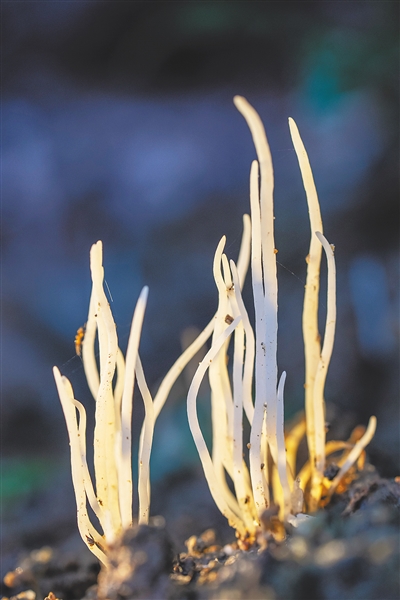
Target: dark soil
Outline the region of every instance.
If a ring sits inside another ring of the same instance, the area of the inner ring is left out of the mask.
[[[98,562],[84,547],[71,551],[48,547],[28,553],[5,578],[9,598],[32,599],[92,600],[103,598],[110,600],[136,599],[147,600],[336,600],[397,600],[400,596],[399,573],[399,533],[400,481],[381,478],[369,467],[344,494],[334,496],[329,506],[297,529],[289,528],[284,542],[278,543],[265,533],[258,547],[247,551],[240,550],[235,542],[225,544],[217,543],[219,533],[211,529],[186,540],[186,552],[177,552],[162,519],[155,519],[153,525],[133,528],[110,551],[111,569],[101,572]]]

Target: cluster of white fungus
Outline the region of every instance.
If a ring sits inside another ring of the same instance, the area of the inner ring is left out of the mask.
[[[274,181],[271,155],[263,125],[258,114],[244,98],[236,96],[233,101],[249,125],[258,159],[251,164],[250,181],[251,226],[249,216],[244,217],[245,227],[242,245],[247,245],[250,258],[255,317],[255,332],[252,328],[240,291],[244,279],[237,271],[235,263],[223,254],[225,238],[220,241],[215,254],[213,271],[219,298],[211,346],[194,376],[188,395],[188,419],[213,499],[242,539],[254,540],[264,511],[273,504],[279,508],[279,523],[289,522],[295,525],[305,517],[303,510],[313,512],[319,507],[323,491],[330,496],[344,476],[359,458],[375,431],[376,419],[372,416],[366,432],[355,443],[325,442],[325,425],[324,387],[334,341],[336,317],[336,274],[333,248],[322,234],[322,223],[318,199],[307,154],[294,121],[289,119],[290,131],[302,174],[309,210],[311,234],[303,315],[303,328],[306,362],[306,419],[284,434],[284,388],[286,373],[282,373],[278,382],[277,353],[277,275],[274,236],[273,192]],[[212,455],[210,455],[199,426],[196,408],[198,389],[208,369],[211,389],[212,421]],[[326,321],[322,349],[318,329],[318,308],[320,267],[322,247],[326,253],[328,268],[327,304]],[[326,456],[343,449],[343,456],[337,461],[339,472],[332,482],[325,477]],[[296,474],[297,448],[306,432],[310,459]],[[250,427],[248,462],[244,459],[243,426],[243,413],[247,417]],[[232,375],[228,370],[228,347],[232,336],[234,340]],[[233,483],[234,495],[227,484],[227,474]]]
[[[72,476],[76,499],[78,527],[82,538],[91,551],[107,566],[107,547],[135,522],[148,524],[150,501],[150,482],[149,463],[155,422],[174,383],[187,364],[204,344],[212,332],[212,321],[208,326],[177,360],[164,378],[153,400],[146,382],[139,354],[139,344],[149,288],[144,287],[137,302],[133,317],[125,360],[118,346],[116,327],[104,289],[104,271],[102,263],[102,242],[92,245],[90,256],[90,269],[93,283],[85,334],[82,343],[82,359],[88,385],[95,402],[94,463],[95,487],[92,482],[87,463],[86,452],[86,412],[84,406],[75,398],[71,382],[55,366],[53,371],[68,430],[70,443]],[[132,511],[133,488],[132,477],[132,445],[131,432],[133,397],[135,379],[145,406],[145,415],[139,443],[138,466],[138,493],[139,505],[138,518],[134,519]],[[92,524],[88,514],[88,503],[97,518],[101,528],[101,532]],[[96,335],[98,340],[98,358],[96,350]]]
[[[308,202],[311,232],[303,315],[303,330],[306,366],[305,387],[305,417],[287,433],[284,429],[284,397],[285,371],[278,380],[277,355],[277,282],[273,206],[273,170],[270,150],[260,117],[244,98],[236,96],[233,101],[246,120],[253,138],[258,160],[253,161],[250,174],[250,195],[251,217],[244,215],[242,241],[237,265],[224,254],[225,236],[219,243],[214,257],[213,272],[218,292],[218,310],[207,326],[171,367],[153,399],[147,385],[139,355],[139,344],[149,288],[143,288],[135,308],[125,360],[119,347],[114,319],[104,291],[104,272],[102,264],[102,243],[98,242],[91,247],[90,264],[93,285],[85,334],[82,344],[82,358],[87,381],[95,403],[94,460],[95,487],[92,482],[86,459],[86,413],[82,404],[75,398],[70,381],[54,366],[54,375],[66,421],[70,441],[72,476],[77,505],[78,527],[83,540],[95,555],[107,566],[107,547],[137,520],[132,515],[132,449],[131,426],[134,385],[136,381],[145,406],[145,416],[139,443],[138,470],[139,523],[148,523],[150,506],[150,486],[149,463],[155,422],[175,381],[187,364],[212,335],[211,346],[195,373],[188,393],[187,406],[189,424],[211,493],[218,507],[227,518],[245,547],[255,541],[263,512],[273,504],[277,506],[279,523],[289,522],[296,526],[306,511],[313,512],[320,506],[322,495],[329,499],[345,476],[362,457],[364,449],[374,435],[377,420],[372,416],[366,432],[347,442],[325,441],[324,385],[333,347],[336,316],[335,262],[333,248],[322,234],[322,223],[317,195],[308,158],[295,123],[289,118],[290,131],[298,159]],[[197,418],[197,394],[207,370],[211,389],[212,451],[208,450]],[[318,330],[318,298],[322,247],[327,257],[328,274],[326,323],[322,347]],[[255,313],[254,331],[240,293],[250,264]],[[296,467],[298,445],[306,433],[310,458],[297,474]],[[338,471],[332,481],[324,476],[327,456],[342,450],[342,456],[336,460]],[[243,415],[250,425],[250,441],[245,445],[243,437]],[[233,341],[233,363],[231,373],[228,369],[228,348],[232,337]],[[90,522],[88,504],[99,522],[100,530]],[[234,493],[229,488],[227,474],[233,483]],[[96,335],[100,357],[96,356]]]

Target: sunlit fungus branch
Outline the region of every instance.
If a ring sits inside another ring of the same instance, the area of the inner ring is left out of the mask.
[[[318,308],[320,277],[320,268],[322,247],[315,235],[316,230],[323,233],[323,227],[318,197],[310,164],[307,153],[301,138],[296,124],[293,119],[289,117],[289,126],[292,140],[298,160],[307,199],[311,233],[309,252],[307,258],[307,272],[302,320],[305,355],[305,408],[307,427],[307,438],[311,464],[315,466],[316,456],[316,427],[314,423],[315,406],[314,397],[314,383],[321,352],[320,337],[318,329]],[[320,407],[321,412],[324,407]]]
[[[161,410],[175,381],[188,363],[198,351],[207,341],[213,333],[215,317],[215,314],[205,328],[175,362],[162,381],[154,399],[154,410],[156,419]],[[243,217],[243,231],[241,244],[238,261],[238,275],[241,289],[242,288],[246,277],[250,258],[251,227],[249,215],[245,214]]]
[[[368,426],[363,436],[356,443],[349,453],[345,461],[337,474],[331,483],[329,489],[329,496],[332,496],[343,477],[357,460],[364,448],[369,444],[375,433],[377,421],[375,416],[371,416],[369,422]]]
[[[121,427],[118,445],[115,446],[115,452],[117,457],[118,479],[122,526],[125,530],[132,525],[132,467],[131,450],[132,446],[131,433],[132,407],[135,373],[138,360],[139,343],[149,289],[145,286],[140,295],[134,312],[128,344],[126,356],[125,374],[121,406]],[[148,411],[148,401],[141,393],[145,402],[146,414]],[[153,428],[154,426],[154,416],[151,420]]]
[[[232,395],[230,388],[226,359],[226,344],[224,344],[210,363],[208,371],[211,393],[212,426],[213,430],[212,441],[212,458],[214,470],[225,500],[232,511],[238,513],[237,502],[228,488],[224,472],[224,468],[232,474],[232,448],[230,447],[233,442],[229,426],[232,421],[233,412]],[[226,315],[230,314],[229,301],[223,276],[221,270],[221,262],[226,239],[224,235],[218,244],[213,261],[213,273],[218,292],[218,307],[214,323],[214,329],[212,339],[212,345],[227,328]]]
[[[237,317],[220,335],[213,343],[210,349],[200,364],[193,379],[188,393],[187,408],[189,424],[203,467],[206,478],[212,495],[215,502],[222,513],[227,518],[229,522],[241,535],[245,535],[245,529],[243,524],[237,514],[230,509],[226,501],[224,490],[218,477],[212,460],[200,428],[197,415],[196,401],[199,388],[205,374],[224,344],[240,321],[241,317]]]
[[[315,467],[312,475],[310,497],[310,505],[311,510],[315,510],[320,499],[322,482],[325,465],[325,432],[324,389],[327,373],[333,349],[336,321],[336,269],[333,249],[325,238],[320,232],[316,232],[316,236],[324,248],[327,257],[328,271],[327,302],[327,308],[325,329],[322,349],[315,374],[313,396],[315,436]]]
[[[78,422],[72,387],[68,379],[61,375],[57,367],[53,367],[53,372],[58,392],[66,421],[70,444],[71,465],[72,477],[76,500],[78,529],[82,538],[91,550],[103,564],[107,565],[107,560],[106,555],[100,545],[102,537],[95,529],[89,519],[87,511],[87,497],[85,481],[86,474],[83,462],[86,460],[80,440]],[[97,502],[96,510],[96,514],[101,524],[102,516],[102,509]]]
[[[255,408],[256,416],[251,438],[250,460],[255,474],[258,470],[257,480],[252,483],[257,507],[260,512],[268,505],[268,494],[264,480],[255,463],[260,462],[257,456],[258,443],[262,441],[263,433],[257,431],[256,422],[260,427],[260,412],[264,412],[265,416],[268,447],[275,463],[277,462],[276,417],[277,357],[277,273],[274,234],[273,194],[274,180],[271,153],[262,122],[256,111],[243,97],[235,96],[234,101],[236,107],[244,117],[251,132],[259,163],[260,179],[260,189],[258,195],[258,183],[253,166],[250,186],[252,223],[259,220],[259,225],[253,232],[253,251],[252,267],[253,289],[255,300],[256,326],[256,355]],[[269,460],[266,453],[265,463]],[[253,443],[256,447],[253,451]]]

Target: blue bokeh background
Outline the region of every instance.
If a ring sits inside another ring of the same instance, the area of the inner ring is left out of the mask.
[[[213,252],[222,234],[228,234],[227,253],[235,260],[240,243],[242,214],[249,211],[248,176],[254,149],[246,125],[232,103],[233,94],[245,95],[262,116],[271,146],[275,169],[276,243],[279,250],[279,369],[288,371],[286,410],[289,417],[302,408],[304,364],[301,333],[301,316],[309,233],[306,202],[287,124],[288,115],[296,119],[309,155],[319,193],[326,237],[336,246],[338,277],[338,316],[337,339],[326,391],[338,432],[345,437],[353,426],[376,413],[379,427],[370,452],[384,475],[394,475],[398,466],[398,201],[398,2],[268,2],[90,2],[3,2],[2,199],[2,284],[3,304],[2,363],[3,495],[7,505],[54,485],[51,473],[68,470],[68,439],[50,368],[55,364],[72,380],[78,397],[91,409],[80,360],[74,353],[74,332],[85,322],[90,292],[89,251],[92,242],[103,239],[105,271],[121,346],[125,350],[134,304],[144,283],[151,288],[140,351],[149,383],[153,391],[180,352],[180,334],[188,327],[204,328],[216,307],[216,293],[211,270]],[[172,394],[157,427],[152,464],[155,480],[198,462],[185,419],[184,401],[187,382],[183,377]],[[20,523],[22,530],[33,526],[28,519]],[[203,421],[208,426],[206,406]]]

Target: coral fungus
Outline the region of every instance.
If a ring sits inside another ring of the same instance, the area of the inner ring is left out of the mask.
[[[280,533],[285,522],[295,525],[320,506],[326,503],[344,476],[359,458],[375,432],[376,418],[371,417],[367,430],[357,441],[325,443],[325,424],[324,386],[333,348],[336,318],[336,282],[334,249],[322,234],[322,222],[317,194],[307,154],[294,121],[289,119],[290,131],[302,174],[309,210],[311,233],[303,314],[303,331],[306,361],[305,400],[305,418],[289,431],[284,433],[284,388],[286,373],[282,373],[278,383],[277,352],[277,283],[273,204],[273,168],[270,150],[262,123],[254,108],[242,97],[236,96],[233,102],[246,120],[252,135],[258,159],[252,163],[250,177],[251,237],[244,236],[243,243],[249,245],[255,317],[254,333],[239,289],[243,282],[233,261],[229,261],[224,253],[225,237],[221,239],[215,254],[213,270],[218,293],[218,308],[215,318],[211,347],[195,374],[188,395],[188,416],[191,430],[213,498],[221,511],[227,518],[244,546],[253,542],[261,525],[263,512],[273,504],[278,506],[277,515],[272,520]],[[200,384],[208,369],[211,389],[213,435],[211,456],[206,445],[197,420],[196,401]],[[327,256],[328,273],[326,321],[322,347],[318,330],[318,307],[320,268],[322,248]],[[343,449],[337,474],[331,479],[325,476],[326,456]],[[296,473],[297,448],[305,433],[307,437],[309,459],[300,471]],[[248,460],[243,457],[243,411],[250,424],[250,434]],[[233,333],[234,338],[233,363],[231,378],[228,369],[228,346]],[[234,493],[229,488],[227,474],[233,483]],[[275,528],[268,519],[270,529]]]
[[[90,263],[93,286],[85,334],[81,331],[75,340],[83,361],[87,381],[95,403],[94,459],[95,487],[92,482],[86,459],[86,411],[76,399],[70,382],[54,366],[54,374],[69,433],[73,484],[76,496],[79,532],[87,545],[106,566],[109,547],[133,524],[132,503],[131,427],[134,384],[136,380],[146,408],[139,446],[138,473],[139,523],[148,524],[150,501],[149,463],[155,422],[173,384],[187,363],[212,335],[211,346],[195,373],[188,393],[187,408],[189,423],[211,493],[218,507],[236,530],[241,546],[245,549],[255,541],[262,525],[280,538],[285,522],[295,525],[329,500],[333,492],[353,476],[356,464],[361,464],[364,449],[374,434],[377,419],[371,417],[368,428],[345,442],[325,441],[324,387],[334,342],[336,315],[336,294],[334,249],[324,237],[318,199],[308,158],[294,120],[289,120],[290,131],[299,163],[307,198],[311,231],[303,314],[303,329],[306,365],[305,386],[305,417],[288,431],[284,431],[284,399],[285,372],[278,378],[277,355],[277,283],[273,204],[273,170],[270,150],[260,117],[246,99],[236,96],[234,102],[250,127],[258,159],[251,164],[250,183],[251,218],[245,214],[242,242],[237,265],[224,254],[225,236],[218,244],[213,265],[213,273],[218,292],[218,309],[204,330],[176,361],[162,382],[153,400],[147,385],[139,355],[139,345],[148,292],[147,286],[141,292],[134,313],[125,361],[119,348],[115,323],[103,288],[102,243],[92,245]],[[210,454],[200,428],[197,416],[197,396],[201,382],[208,370],[211,390],[212,450]],[[318,329],[318,298],[322,248],[327,256],[328,272],[326,323],[322,346]],[[251,270],[256,325],[253,330],[241,294],[249,263]],[[307,436],[309,459],[296,473],[297,450],[303,435]],[[333,473],[327,471],[327,456],[342,451]],[[250,440],[243,443],[243,414],[250,424]],[[88,504],[98,519],[101,531],[92,524],[88,515]],[[233,368],[228,371],[228,348],[233,337]],[[98,339],[99,359],[95,352],[96,334]],[[228,482],[233,481],[233,493]]]

